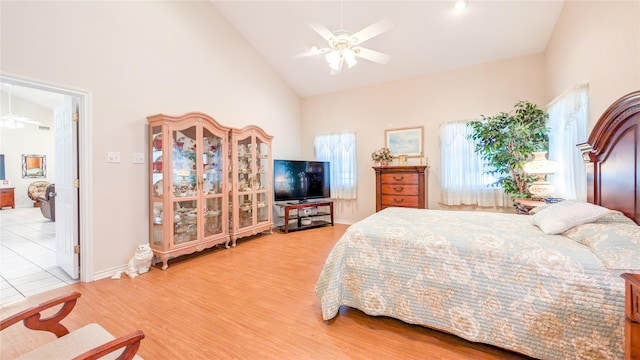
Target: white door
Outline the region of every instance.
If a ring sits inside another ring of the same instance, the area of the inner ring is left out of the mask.
[[[56,263],[75,280],[79,278],[79,255],[75,250],[79,244],[78,189],[74,184],[74,180],[78,179],[77,122],[73,120],[74,113],[78,113],[78,99],[65,95],[65,102],[54,110],[55,142],[55,188],[56,196],[55,200],[56,224]]]

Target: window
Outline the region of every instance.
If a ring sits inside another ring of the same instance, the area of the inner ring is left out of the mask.
[[[331,183],[331,198],[336,199],[356,199],[357,191],[357,181],[356,142],[356,136],[354,132],[340,133],[316,136],[314,142],[315,156],[317,161],[330,161]]]
[[[467,137],[473,132],[466,122],[441,124],[440,129],[441,163],[441,202],[446,205],[475,205],[485,207],[502,207],[511,206],[509,196],[505,194],[501,187],[495,187],[490,185],[496,182],[498,178],[485,173],[489,170],[479,155],[474,152],[474,142]]]
[[[549,135],[549,146],[548,159],[558,162],[558,171],[553,175],[547,177],[555,190],[553,196],[571,199],[586,200],[586,168],[579,150],[576,145],[587,141],[587,125],[589,112],[588,93],[588,84],[583,84],[568,90],[550,103],[547,107],[548,119],[547,126],[550,130]]]
[[[549,136],[549,144],[548,159],[558,162],[558,172],[548,177],[555,190],[552,196],[580,200],[586,200],[586,170],[581,154],[576,145],[586,141],[589,109],[588,98],[588,85],[584,84],[569,90],[547,105]],[[500,188],[489,186],[498,179],[486,173],[487,169],[479,155],[474,152],[475,145],[468,137],[472,130],[463,122],[441,124],[440,129],[441,161],[442,166],[441,179],[441,202],[446,205],[472,205],[501,207],[512,206],[509,198]]]

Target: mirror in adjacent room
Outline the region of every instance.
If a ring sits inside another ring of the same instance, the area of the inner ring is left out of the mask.
[[[37,178],[46,177],[46,155],[28,155],[22,154],[22,166],[23,178]]]

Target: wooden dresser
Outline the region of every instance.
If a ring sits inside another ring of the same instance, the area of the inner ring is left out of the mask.
[[[13,186],[9,188],[0,188],[0,209],[7,207],[15,208],[14,190]]]
[[[414,166],[379,166],[373,167],[376,174],[376,212],[388,207],[392,207],[427,208],[427,182],[428,166],[424,165],[418,165]]]
[[[625,360],[640,360],[640,274],[635,274],[626,273],[621,275],[625,280],[626,287],[625,298]]]

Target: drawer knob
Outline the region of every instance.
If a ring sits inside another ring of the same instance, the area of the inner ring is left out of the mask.
[[[404,178],[404,176],[399,176],[399,177],[394,175],[394,177],[393,175],[394,180],[398,181],[402,181]]]
[[[397,192],[402,192],[404,188],[405,187],[399,186],[401,187],[394,187],[393,189]]]
[[[394,202],[399,203],[405,202],[404,201],[403,197],[402,199],[394,198]]]

